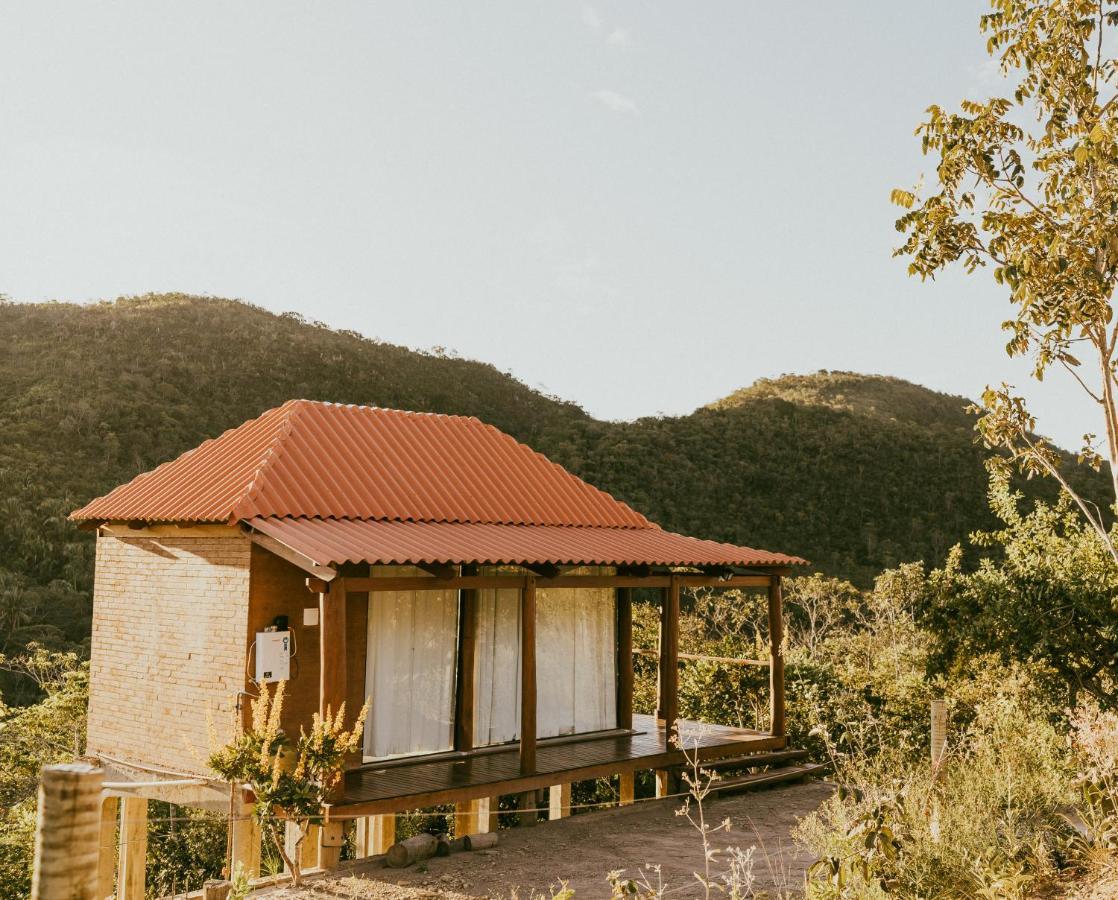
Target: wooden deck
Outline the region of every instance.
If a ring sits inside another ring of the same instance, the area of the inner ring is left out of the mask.
[[[517,745],[467,753],[454,753],[364,766],[346,773],[343,800],[331,809],[330,818],[346,818],[405,811],[435,805],[527,791],[555,784],[608,776],[640,769],[661,769],[684,763],[683,753],[667,744],[664,726],[648,715],[634,715],[634,732],[539,742],[535,775],[521,776]],[[697,740],[700,759],[706,760],[783,748],[787,739],[747,729],[682,722],[681,729],[689,754]]]

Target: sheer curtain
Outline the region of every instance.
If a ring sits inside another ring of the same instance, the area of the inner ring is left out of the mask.
[[[616,609],[614,591],[607,588],[541,589],[537,595],[537,733],[540,738],[616,728]]]
[[[542,589],[537,592],[537,737],[546,737],[616,728],[616,607],[612,589],[580,589]],[[478,592],[478,628],[475,667],[475,744],[480,747],[519,739],[520,697],[519,592],[515,590],[483,590]]]
[[[454,590],[403,592],[369,592],[368,634],[366,660],[366,693],[371,700],[364,738],[364,756],[375,758],[440,751],[452,748],[457,642],[458,591]],[[415,574],[414,570],[401,568],[390,571],[378,570],[377,575]]]
[[[478,624],[475,663],[475,688],[476,692],[474,738],[476,746],[487,746],[519,739],[520,709],[520,591],[507,589],[489,589],[477,591]]]

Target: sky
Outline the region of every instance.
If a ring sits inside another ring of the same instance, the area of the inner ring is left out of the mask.
[[[988,274],[949,273],[932,284],[911,279],[891,252],[897,241],[889,190],[913,185],[926,166],[913,132],[926,106],[1001,92],[977,26],[983,0],[803,0],[799,2],[397,2],[39,2],[6,4],[0,26],[0,292],[15,300],[92,300],[168,290],[235,298],[416,348],[443,348],[482,360],[608,420],[685,413],[763,377],[836,369],[888,374],[973,398],[989,383],[1015,382],[1029,398],[1043,432],[1074,449],[1093,422],[1091,407],[1066,380],[1029,385],[1026,366],[1006,359],[1000,323],[1012,309]]]

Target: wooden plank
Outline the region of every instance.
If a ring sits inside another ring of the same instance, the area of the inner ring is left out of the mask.
[[[101,819],[99,836],[98,899],[112,896],[114,892],[117,860],[117,830],[120,811],[120,798],[108,797],[103,800],[101,811]]]
[[[521,653],[521,665],[520,772],[523,776],[536,772],[537,754],[537,683],[536,660],[536,597],[535,578],[528,577],[521,591],[520,639]]]
[[[780,576],[773,576],[770,581],[768,596],[768,610],[770,645],[770,731],[773,736],[784,736],[786,732],[785,713],[785,694],[783,649],[784,633],[781,581]]]
[[[145,900],[146,863],[148,832],[148,803],[146,799],[128,797],[121,801],[121,813],[119,864],[117,879],[117,900]]]
[[[347,683],[346,626],[346,609],[347,579],[338,577],[329,587],[328,591],[319,594],[320,623],[319,628],[319,712],[323,717],[336,714],[346,699]],[[335,799],[340,799],[342,786],[341,781],[333,791]],[[357,711],[350,711],[351,716]]]
[[[618,588],[616,597],[617,627],[617,672],[616,723],[619,728],[633,729],[633,695],[634,685],[633,662],[633,633],[631,588]]]
[[[459,605],[459,636],[457,666],[454,741],[455,751],[467,751],[473,749],[474,741],[475,697],[475,660],[478,625],[477,589],[464,589],[460,592]]]
[[[338,867],[345,841],[343,821],[330,821],[322,824],[318,830],[318,868],[324,871],[329,871]]]

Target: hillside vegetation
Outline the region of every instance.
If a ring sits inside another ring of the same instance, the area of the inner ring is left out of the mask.
[[[675,531],[805,555],[820,570],[865,584],[881,569],[912,559],[938,563],[952,544],[994,523],[987,508],[983,449],[975,445],[965,402],[894,379],[835,373],[768,379],[687,416],[612,423],[594,420],[573,404],[539,394],[491,365],[402,348],[232,301],[163,294],[87,305],[0,303],[0,326],[7,348],[0,362],[0,653],[36,639],[58,647],[80,644],[88,631],[93,541],[66,522],[65,514],[86,500],[293,396],[477,416],[513,434]],[[1051,486],[1036,484],[1029,491],[1051,493]]]

